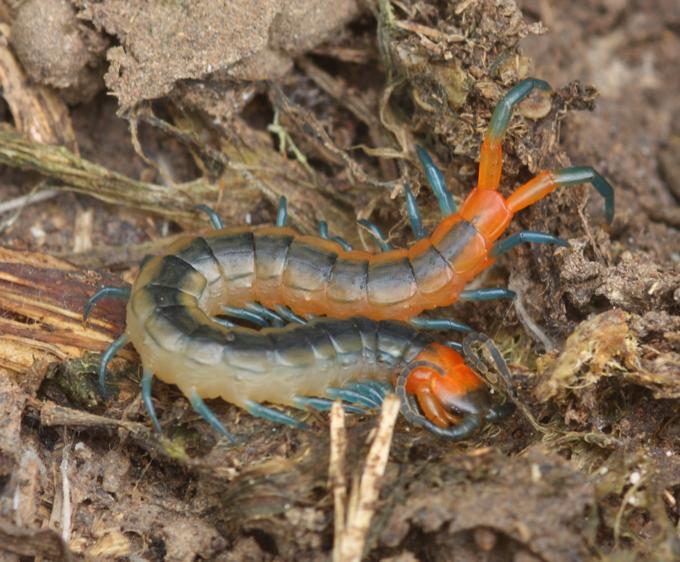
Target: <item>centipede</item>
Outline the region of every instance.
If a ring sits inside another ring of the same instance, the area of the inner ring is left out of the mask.
[[[343,238],[329,236],[327,224],[321,222],[318,236],[304,235],[287,225],[286,198],[280,200],[275,226],[225,228],[218,214],[202,205],[216,230],[206,235],[181,239],[161,254],[147,258],[131,288],[103,287],[89,300],[84,317],[101,297],[127,298],[126,330],[102,356],[99,374],[101,391],[106,393],[106,365],[118,350],[131,341],[143,365],[142,395],[155,427],[160,429],[150,396],[153,376],[178,387],[195,408],[222,436],[233,437],[204,403],[203,398],[221,398],[269,420],[299,427],[300,421],[264,403],[327,410],[333,398],[343,399],[353,408],[376,406],[391,376],[403,398],[402,411],[409,420],[441,436],[459,440],[473,433],[486,421],[498,421],[507,409],[492,406],[486,386],[454,348],[437,343],[426,330],[453,330],[474,335],[472,328],[451,318],[423,318],[420,313],[459,301],[513,297],[513,292],[503,288],[465,290],[467,285],[501,255],[522,243],[568,245],[566,241],[547,232],[523,231],[501,239],[516,213],[542,199],[559,187],[590,183],[604,199],[607,221],[614,220],[614,190],[607,180],[591,167],[573,167],[541,172],[505,198],[499,191],[503,163],[502,143],[514,107],[535,89],[550,91],[547,82],[529,77],[510,89],[495,108],[482,144],[477,184],[458,209],[441,173],[425,149],[415,148],[443,218],[428,235],[409,186],[404,186],[407,212],[415,241],[408,248],[392,248],[375,223],[360,221],[374,236],[381,252],[354,250]],[[259,325],[259,330],[238,326],[225,316]],[[498,352],[495,364],[504,369]]]

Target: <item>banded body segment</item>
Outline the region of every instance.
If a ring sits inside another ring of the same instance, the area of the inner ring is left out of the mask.
[[[376,320],[390,319],[406,320],[427,309],[452,304],[470,280],[493,261],[488,255],[489,246],[473,224],[454,214],[442,222],[430,238],[424,238],[407,250],[399,249],[376,254],[360,251],[345,251],[337,242],[309,236],[301,236],[290,228],[270,227],[255,229],[224,229],[207,236],[181,242],[170,248],[173,253],[151,261],[162,260],[163,278],[170,284],[177,282],[188,283],[190,278],[185,276],[188,269],[203,277],[204,285],[200,287],[181,287],[192,294],[202,293],[196,297],[209,314],[215,314],[221,305],[241,307],[251,302],[258,302],[270,309],[282,304],[303,315],[323,315],[343,319],[361,315]],[[139,283],[149,281],[143,277]]]
[[[205,238],[207,244],[218,263],[222,273],[224,285],[224,291],[222,297],[223,303],[237,306],[251,299],[253,285],[256,279],[255,258],[255,248],[254,235],[251,229],[241,229],[234,231],[219,231]]]
[[[333,268],[338,259],[338,253],[343,250],[338,244],[314,237],[298,237],[291,243],[282,277],[282,282],[279,296],[282,302],[299,314],[313,314],[318,313],[319,305],[326,301],[326,292]]]

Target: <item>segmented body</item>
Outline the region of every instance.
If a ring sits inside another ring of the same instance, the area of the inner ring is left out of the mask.
[[[225,327],[212,319],[226,299],[231,303],[234,290],[243,290],[244,284],[233,286],[240,280],[226,276],[220,266],[220,239],[231,249],[233,236],[218,235],[212,238],[194,240],[183,251],[153,258],[146,263],[132,289],[127,308],[127,333],[141,357],[143,365],[163,381],[177,385],[187,397],[193,388],[203,399],[219,397],[243,407],[250,401],[294,405],[295,396],[325,396],[327,387],[342,387],[349,381],[363,379],[387,380],[409,363],[425,359],[448,371],[454,362],[462,366],[458,380],[461,395],[483,390],[484,384],[466,366],[458,354],[450,349],[444,360],[438,360],[437,345],[429,334],[403,323],[356,318],[341,320],[318,318],[304,325],[293,324],[283,328],[266,328],[259,330]],[[236,234],[238,241],[244,235]]]
[[[104,388],[107,362],[116,351],[130,340],[140,354],[144,368],[143,396],[156,427],[161,427],[153,411],[150,383],[153,375],[179,387],[205,419],[225,435],[229,434],[200,399],[219,397],[277,422],[296,424],[295,420],[259,405],[263,402],[301,406],[300,396],[328,396],[328,389],[362,378],[384,379],[404,368],[397,378],[397,390],[404,399],[402,412],[410,419],[447,438],[465,438],[485,420],[500,420],[501,411],[492,407],[483,383],[456,352],[432,341],[428,335],[395,320],[408,320],[421,327],[470,331],[469,327],[454,321],[415,318],[421,311],[448,305],[463,296],[480,299],[513,294],[503,289],[464,291],[465,286],[500,254],[523,242],[567,245],[566,241],[546,233],[522,232],[499,241],[515,214],[560,187],[588,182],[604,197],[607,220],[613,220],[614,192],[610,184],[591,167],[577,167],[542,172],[506,198],[498,192],[502,167],[501,140],[508,126],[512,107],[535,88],[549,90],[547,82],[527,78],[508,91],[495,110],[481,149],[478,182],[458,212],[436,166],[422,149],[417,150],[445,218],[426,236],[411,190],[405,187],[408,215],[417,241],[406,249],[391,250],[381,239],[382,253],[351,250],[343,239],[329,240],[325,223],[320,229],[321,237],[302,235],[285,226],[286,204],[282,200],[275,227],[221,229],[221,220],[209,209],[216,231],[206,236],[183,240],[144,263],[129,295],[126,331],[103,356],[99,379]],[[298,314],[326,316],[303,325],[255,330],[225,326],[214,319],[225,305],[240,319],[249,306],[274,308],[282,304]],[[107,295],[128,296],[126,289],[103,288],[89,303],[84,316],[97,299]],[[500,371],[508,371],[494,347],[494,360]],[[415,395],[422,414],[414,413],[411,397]],[[380,229],[368,223],[374,233]]]
[[[221,304],[239,307],[256,301],[269,308],[284,304],[300,315],[322,315],[337,318],[362,316],[376,320],[387,319],[405,320],[424,310],[453,303],[469,280],[492,261],[487,254],[487,242],[472,223],[456,215],[456,221],[448,220],[437,229],[431,238],[422,240],[407,250],[394,250],[376,254],[362,251],[346,251],[337,243],[314,236],[302,236],[293,229],[276,227],[226,229],[176,244],[163,259],[163,267],[168,271],[174,268],[180,275],[191,268],[201,273],[208,282],[207,295],[221,293]],[[144,282],[144,270],[139,276]]]

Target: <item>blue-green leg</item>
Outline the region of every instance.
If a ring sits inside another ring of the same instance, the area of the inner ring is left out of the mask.
[[[224,224],[221,218],[214,209],[204,204],[200,204],[195,206],[194,205],[194,209],[203,212],[208,215],[210,221],[214,229],[220,230],[224,228]]]
[[[505,94],[496,107],[493,113],[488,130],[487,135],[494,139],[500,139],[504,134],[508,127],[513,108],[522,100],[530,94],[535,88],[546,91],[550,91],[550,85],[545,81],[533,78],[527,78],[518,83]]]
[[[367,398],[373,401],[375,407],[377,408],[381,406],[384,400],[384,393],[375,388],[366,381],[360,381],[356,382],[351,382],[346,384],[344,388],[358,392]]]
[[[108,392],[106,386],[106,380],[108,364],[115,355],[121,349],[127,344],[129,340],[128,336],[124,333],[115,340],[112,343],[101,356],[98,376],[98,380],[101,394],[105,400],[108,396]]]
[[[352,404],[359,404],[372,409],[380,406],[380,403],[376,403],[372,396],[368,396],[361,392],[347,388],[327,387],[326,390],[326,395],[332,399],[339,399]]]
[[[375,240],[382,252],[387,251],[392,249],[392,246],[387,242],[385,237],[381,229],[374,223],[366,219],[361,219],[356,222],[362,226],[366,228]]]
[[[328,224],[322,219],[319,223],[319,234],[321,238],[328,240],[333,241],[337,243],[346,251],[351,251],[352,247],[349,243],[340,236],[336,236],[330,237],[329,235]]]
[[[444,343],[444,344],[457,352],[461,353],[464,351],[464,347],[462,343],[450,340],[445,342]]]
[[[281,196],[279,199],[276,221],[276,226],[280,227],[284,227],[286,223],[287,219],[287,200],[285,196]]]
[[[268,407],[251,400],[247,400],[245,403],[245,408],[251,415],[263,418],[275,423],[291,426],[297,428],[308,428],[307,424],[296,419],[273,408]]]
[[[425,172],[426,178],[438,202],[442,215],[447,216],[456,212],[457,207],[451,193],[446,186],[443,175],[425,149],[416,145],[416,152]]]
[[[466,324],[450,319],[438,318],[415,317],[408,321],[412,325],[418,328],[422,329],[442,331],[456,331],[465,333],[469,333],[474,331],[471,327]]]
[[[285,320],[290,323],[306,324],[307,322],[305,319],[295,313],[287,307],[283,305],[276,305],[276,312]]]
[[[459,300],[466,301],[483,301],[499,299],[513,299],[517,296],[515,292],[504,288],[484,288],[486,289],[466,290],[461,292],[459,296]]]
[[[569,247],[568,242],[562,238],[546,233],[531,231],[522,231],[506,238],[495,243],[490,253],[491,257],[496,257],[523,243],[553,244],[564,247]]]
[[[573,185],[585,183],[590,183],[603,198],[605,202],[605,212],[608,223],[612,223],[614,216],[615,200],[614,189],[607,180],[591,167],[567,167],[551,173],[555,183],[560,186],[565,185]]]
[[[219,324],[228,329],[235,328],[236,324],[226,319],[217,317],[212,317],[212,320]]]
[[[424,238],[426,234],[422,224],[422,220],[417,206],[415,198],[409,185],[404,185],[404,190],[407,206],[407,213],[413,234],[416,239],[420,239]]]
[[[272,325],[277,326],[282,326],[284,323],[284,319],[279,315],[267,308],[258,303],[249,303],[246,308],[257,314],[262,318],[268,320]]]
[[[325,412],[330,410],[334,401],[326,398],[299,396],[296,395],[293,399],[296,407],[303,410],[312,409]],[[353,405],[343,403],[342,406],[345,412],[357,414],[365,414],[367,410]]]
[[[106,286],[99,289],[88,301],[83,311],[83,321],[87,321],[93,307],[100,299],[111,297],[121,299],[129,299],[131,289],[129,287],[125,288],[109,286]]]
[[[227,306],[226,305],[221,307],[222,311],[227,315],[231,317],[236,318],[250,322],[258,326],[263,327],[268,326],[268,321],[259,314],[250,310],[243,308]]]
[[[233,443],[236,442],[236,438],[228,431],[217,417],[209,408],[198,394],[194,388],[192,388],[189,398],[190,403],[195,411],[211,426],[219,433]]]
[[[142,379],[142,397],[149,416],[152,421],[154,426],[159,433],[162,431],[159,421],[156,414],[151,395],[153,375],[152,371],[144,368]]]

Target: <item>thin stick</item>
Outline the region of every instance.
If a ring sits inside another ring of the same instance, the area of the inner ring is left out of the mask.
[[[353,486],[352,495],[356,497],[356,501],[350,501],[345,529],[340,536],[340,540],[336,539],[333,556],[334,562],[360,562],[366,542],[371,520],[375,512],[380,489],[381,480],[384,475],[391,445],[393,432],[400,406],[399,398],[394,395],[388,395],[383,403],[379,424],[374,440],[369,450],[361,479],[358,485]]]
[[[345,524],[345,513],[347,490],[344,465],[346,456],[347,438],[345,426],[344,411],[340,401],[336,400],[332,406],[330,416],[331,447],[330,456],[329,478],[334,500],[334,551],[333,562],[341,562],[336,555],[340,553],[338,545],[344,532]]]

